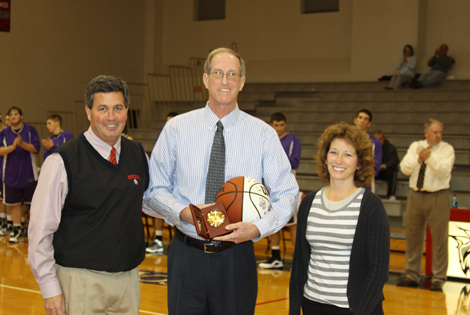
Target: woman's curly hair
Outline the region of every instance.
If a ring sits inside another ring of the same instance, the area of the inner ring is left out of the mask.
[[[327,156],[330,146],[334,139],[344,139],[349,144],[355,148],[357,156],[357,169],[354,175],[354,185],[357,187],[368,187],[371,185],[374,174],[374,164],[372,143],[367,134],[362,132],[356,127],[345,122],[341,122],[341,123],[329,126],[324,132],[320,138],[318,144],[318,152],[316,158],[317,172],[321,180],[326,183],[330,183],[330,176],[327,164]]]

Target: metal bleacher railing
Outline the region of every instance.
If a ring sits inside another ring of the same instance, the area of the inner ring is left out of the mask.
[[[202,77],[204,72],[203,67],[205,59],[197,58],[190,58],[190,67],[178,66],[169,66],[168,70],[169,74],[157,74],[151,73],[146,76],[146,83],[136,83],[128,82],[131,104],[128,114],[127,126],[127,130],[134,129],[152,129],[151,120],[164,120],[168,112],[186,110],[194,106],[195,102],[200,102],[208,99],[208,94],[203,85]],[[66,116],[67,121],[64,125],[76,135],[87,129],[89,125],[84,109],[84,101],[75,101],[73,104],[73,111],[59,114]],[[37,123],[38,126],[44,123]]]

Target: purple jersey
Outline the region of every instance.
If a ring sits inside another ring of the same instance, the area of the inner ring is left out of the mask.
[[[292,134],[289,133],[280,139],[281,143],[282,146],[288,157],[291,167],[292,170],[296,170],[299,166],[301,157],[301,144],[299,138]]]
[[[50,150],[45,149],[43,154],[44,160],[56,149],[61,145],[73,138],[74,138],[73,134],[69,131],[63,130],[62,132],[57,135],[52,135],[48,138],[53,140],[53,145],[50,149]]]
[[[382,145],[380,141],[373,136],[371,135],[369,135],[369,137],[373,145],[374,155],[374,163],[375,161],[374,167],[375,175],[376,175],[380,172],[380,168],[382,163]]]
[[[14,151],[9,154],[4,156],[3,171],[4,184],[9,187],[18,188],[25,188],[37,181],[38,175],[38,171],[36,165],[36,155],[18,146]],[[0,147],[5,147],[13,144],[18,135],[21,135],[23,141],[32,144],[39,153],[40,145],[39,136],[35,128],[31,125],[23,124],[22,130],[14,131],[9,126],[0,132]]]

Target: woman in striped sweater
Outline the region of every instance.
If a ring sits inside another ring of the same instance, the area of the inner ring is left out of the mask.
[[[319,141],[317,158],[317,171],[320,178],[329,185],[306,196],[299,207],[297,235],[290,285],[290,314],[300,314],[301,308],[304,315],[313,314],[382,314],[383,287],[388,279],[390,246],[390,231],[389,222],[381,200],[368,189],[374,175],[374,164],[371,141],[368,136],[355,127],[344,122],[327,128]]]

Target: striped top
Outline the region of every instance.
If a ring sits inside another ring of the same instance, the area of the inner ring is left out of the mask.
[[[156,212],[162,215],[169,224],[174,225],[181,231],[191,237],[200,239],[193,224],[181,221],[179,216],[181,211],[190,204],[199,205],[204,203],[207,176],[210,154],[215,132],[217,128],[216,124],[220,120],[224,127],[223,133],[225,141],[225,181],[238,176],[248,176],[264,183],[270,194],[271,208],[265,216],[254,223],[262,235],[254,241],[276,232],[284,226],[295,212],[298,196],[298,186],[294,176],[290,172],[290,164],[274,129],[264,122],[239,110],[238,106],[231,113],[220,119],[207,107],[179,115],[167,122],[159,137],[153,150],[150,161],[150,186],[144,196],[145,202]]]
[[[304,293],[305,297],[315,302],[334,305],[343,308],[349,308],[347,293],[347,287],[349,275],[349,263],[352,245],[359,215],[362,198],[364,194],[364,188],[360,188],[344,200],[336,202],[330,201],[325,197],[325,187],[315,196],[308,217],[306,238],[311,247],[311,253],[308,271],[308,277]]]

